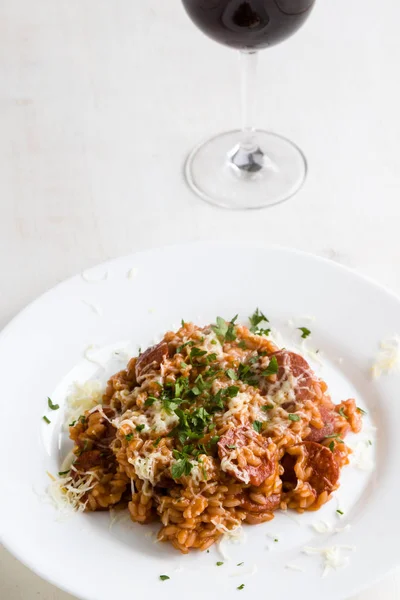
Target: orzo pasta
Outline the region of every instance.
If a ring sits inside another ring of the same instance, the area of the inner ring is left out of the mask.
[[[77,497],[81,508],[88,511],[105,510],[126,503],[133,521],[144,524],[154,520],[162,522],[157,539],[170,542],[184,554],[194,547],[204,551],[223,534],[236,528],[243,522],[255,524],[270,520],[277,509],[316,510],[327,501],[338,487],[341,468],[347,463],[350,450],[343,440],[348,431],[358,432],[361,428],[361,414],[352,398],[335,405],[329,396],[326,383],[318,378],[302,356],[276,346],[268,337],[268,330],[247,327],[218,318],[217,324],[201,328],[186,322],[176,333],[168,332],[160,343],[129,361],[127,368],[110,378],[100,405],[85,412],[70,428],[76,459],[66,479],[69,488],[77,481],[82,491]],[[85,477],[90,477],[90,485],[84,486]]]

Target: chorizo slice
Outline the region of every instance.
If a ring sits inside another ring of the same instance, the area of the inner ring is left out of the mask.
[[[328,406],[321,405],[319,408],[321,419],[323,422],[323,428],[317,428],[314,426],[310,425],[310,432],[305,441],[315,442],[319,442],[323,441],[326,437],[332,435],[335,429],[335,413]]]
[[[296,353],[284,350],[280,350],[273,355],[276,359],[278,363],[277,381],[284,382],[291,375],[294,379],[295,383],[294,387],[294,391],[296,402],[303,404],[306,400],[315,398],[315,393],[314,386],[317,382],[317,378],[308,363],[303,357]]]
[[[299,445],[303,447],[303,452],[296,454],[287,453],[282,459],[281,464],[285,470],[281,477],[283,482],[291,487],[295,486],[299,478],[304,481],[308,482],[317,495],[325,491],[329,493],[333,490],[339,478],[340,470],[334,455],[328,448],[318,443],[310,441],[306,441]],[[292,448],[295,453],[297,446],[295,446]]]
[[[221,463],[221,469],[240,481],[246,484],[250,483],[254,486],[259,486],[274,472],[275,468],[274,455],[275,446],[267,439],[258,433],[248,425],[235,428],[230,428],[220,439],[218,443],[218,452]]]
[[[135,369],[136,379],[138,380],[148,371],[152,368],[159,368],[163,360],[168,354],[168,346],[166,342],[161,342],[156,345],[149,348],[137,358],[135,365]]]

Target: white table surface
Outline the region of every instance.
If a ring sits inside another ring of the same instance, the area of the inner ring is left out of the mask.
[[[261,54],[260,64],[259,125],[290,137],[303,148],[309,161],[309,175],[304,187],[292,201],[260,212],[232,213],[210,207],[193,196],[183,180],[182,165],[187,152],[202,138],[239,125],[237,60],[234,52],[209,41],[189,22],[178,0],[2,0],[0,12],[0,327],[36,296],[67,277],[105,259],[156,245],[199,239],[256,239],[303,249],[354,267],[400,293],[400,81],[398,68],[400,4],[397,0],[349,0],[337,2],[319,0],[311,19],[293,39]],[[66,600],[72,597],[45,583],[2,549],[0,553],[0,598],[4,600]],[[352,600],[400,599],[400,570]]]

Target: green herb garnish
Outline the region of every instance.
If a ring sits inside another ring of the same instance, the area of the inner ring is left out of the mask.
[[[221,566],[225,563],[224,562],[218,561],[217,563],[216,561],[216,566]]]
[[[357,411],[361,413],[362,415],[366,415],[367,413],[366,411],[359,407],[357,407]]]
[[[338,435],[340,434],[334,433],[336,434],[332,434],[325,436],[325,439],[334,439],[339,443],[344,443],[342,438]]]
[[[235,327],[235,323],[238,316],[239,315],[235,315],[231,320],[232,321],[226,322],[222,317],[217,317],[216,321],[216,325],[211,327],[211,328],[220,340],[224,342],[224,341],[229,342],[234,341],[236,338]]]
[[[161,575],[159,576],[160,580],[162,580],[163,581],[171,579],[170,578],[170,577],[166,575]]]
[[[279,366],[278,363],[276,356],[272,356],[268,365],[268,366],[262,373],[263,376],[268,376],[273,375],[278,373]]]
[[[296,422],[300,420],[300,416],[296,414],[288,414],[288,419],[294,422]]]
[[[133,438],[133,433],[128,433],[130,434],[125,435],[125,438],[128,442],[132,440]]]
[[[237,564],[237,566],[241,566],[245,563],[243,562],[241,562]]]
[[[341,515],[345,514],[342,512],[344,511],[342,511],[339,509],[337,509],[336,512]]]
[[[48,424],[52,423],[51,422],[47,417],[48,416],[43,416],[43,420]]]
[[[334,441],[331,441],[329,445],[329,448],[331,452],[333,452],[335,447],[335,445]]]
[[[231,449],[236,449],[236,445],[226,445],[226,448]]]
[[[58,474],[61,478],[62,477],[66,475],[70,472],[70,469],[67,470],[62,472],[58,472]]]
[[[237,587],[237,590],[242,590],[245,586],[246,585],[242,583],[242,584]]]
[[[256,421],[253,422],[253,428],[257,433],[261,433],[260,432],[262,428],[262,422],[256,420]]]
[[[238,347],[241,349],[246,350],[247,348],[247,346],[245,340],[241,340],[238,344]]]
[[[136,426],[136,431],[140,432],[145,428],[145,424],[141,424]]]
[[[75,419],[73,422],[69,424],[69,427],[73,427],[75,425],[76,421]]]
[[[157,399],[156,397],[150,396],[149,396],[144,403],[144,407],[145,406],[147,407],[152,405]]]
[[[159,437],[153,442],[153,446],[156,447],[157,447],[160,442],[162,438],[160,437]]]
[[[259,328],[258,325],[263,322],[269,322],[268,318],[257,308],[255,312],[249,317],[250,325],[251,323],[250,331],[257,335],[267,335],[271,332],[269,328],[265,329]]]
[[[238,378],[238,377],[236,373],[233,369],[229,369],[225,371],[225,372],[227,376],[228,377],[232,380],[237,380]]]
[[[265,405],[261,407],[262,409],[262,410],[266,411],[270,410],[274,408],[274,405],[268,404],[269,405]]]
[[[301,332],[302,330],[302,334],[301,336],[304,340],[305,339],[311,334],[311,332],[308,328],[304,327],[300,327],[298,328]]]
[[[48,401],[48,405],[51,410],[58,410],[59,408],[59,404],[53,404],[53,403],[49,396],[47,399]]]
[[[348,416],[344,413],[344,409],[342,406],[338,412],[338,414],[348,420]]]

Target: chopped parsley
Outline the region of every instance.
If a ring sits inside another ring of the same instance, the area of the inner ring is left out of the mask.
[[[147,407],[152,405],[158,399],[152,396],[149,396],[144,403],[144,407],[145,406]]]
[[[243,562],[241,562],[237,564],[237,566],[241,566],[245,563]]]
[[[225,371],[226,374],[228,378],[232,380],[236,380],[238,379],[238,375],[236,373],[233,369],[229,369]]]
[[[182,318],[181,320],[181,326],[184,327],[185,326],[185,322]]]
[[[338,414],[348,420],[348,416],[344,413],[344,409],[342,406],[338,412]]]
[[[242,590],[245,586],[246,585],[242,583],[242,584],[237,587],[237,590]]]
[[[58,474],[61,478],[62,477],[66,475],[70,472],[70,469],[67,470],[62,472],[58,472]]]
[[[177,346],[176,352],[177,354],[181,353],[182,349],[186,347],[187,346],[193,346],[195,342],[193,341],[188,341],[182,344],[178,347]]]
[[[226,448],[231,449],[236,449],[236,445],[226,445]]]
[[[49,396],[47,399],[48,401],[48,405],[51,410],[58,410],[60,408],[59,405],[60,404],[53,404],[53,403]]]
[[[48,424],[52,423],[51,422],[47,417],[48,416],[43,416],[43,420]]]
[[[154,441],[153,446],[156,447],[157,447],[160,442],[162,438],[160,437],[159,437]]]
[[[76,421],[75,419],[73,422],[69,424],[69,427],[73,427],[75,425]]]
[[[296,414],[290,414],[292,413],[288,414],[288,419],[294,422],[296,422],[300,420],[300,416]]]
[[[268,323],[269,321],[267,317],[257,308],[255,312],[249,317],[250,325],[250,331],[257,335],[268,335],[271,331],[269,327],[265,329],[258,327],[260,323],[264,322]]]
[[[372,441],[370,440],[368,440],[368,445],[372,445]]]
[[[183,370],[184,369],[188,368],[189,364],[188,366],[185,362],[181,362],[180,366]]]
[[[304,339],[306,339],[311,333],[311,332],[308,328],[304,327],[300,327],[298,328],[302,333],[301,337]]]
[[[217,563],[216,561],[216,566],[221,566],[225,563],[224,562],[218,561]]]
[[[171,474],[174,480],[177,480],[184,475],[189,475],[193,467],[193,463],[192,463],[186,458],[182,458],[172,465],[171,470]],[[182,454],[175,450],[175,453]]]
[[[81,424],[85,424],[86,423],[86,419],[85,415],[81,415],[78,419],[78,420]]]
[[[133,433],[128,433],[130,434],[125,435],[125,438],[128,442],[132,440],[133,438]]]
[[[262,428],[263,423],[260,421],[257,420],[253,422],[253,428],[257,433],[261,433],[260,432]]]
[[[336,512],[341,515],[345,514],[344,513],[342,510],[338,509],[337,508]]]
[[[266,411],[270,410],[274,408],[274,405],[270,404],[266,404],[268,405],[261,406],[262,410]]]
[[[145,424],[141,424],[136,426],[136,431],[140,432],[145,428]]]
[[[329,448],[331,452],[333,452],[335,447],[335,445],[334,441],[331,441],[329,445]]]
[[[169,580],[170,578],[169,576],[165,575],[160,575],[159,577],[161,581]]]
[[[274,538],[274,542],[278,542],[279,541],[278,538]]]
[[[366,415],[367,413],[366,411],[359,407],[357,407],[357,411],[363,415]]]
[[[238,347],[241,349],[246,350],[247,348],[247,346],[245,340],[241,340],[238,344]]]
[[[267,369],[265,369],[262,373],[263,376],[267,376],[277,374],[278,372],[279,367],[278,362],[276,356],[272,356],[268,365]]]
[[[216,325],[211,327],[213,331],[222,342],[233,342],[236,338],[235,327],[235,323],[239,315],[235,315],[231,320],[232,321],[226,322],[222,317],[217,317],[216,321]]]
[[[196,347],[192,347],[191,351],[190,352],[190,359],[191,361],[195,358],[201,357],[206,355],[207,353],[207,351],[206,350],[202,350]]]

